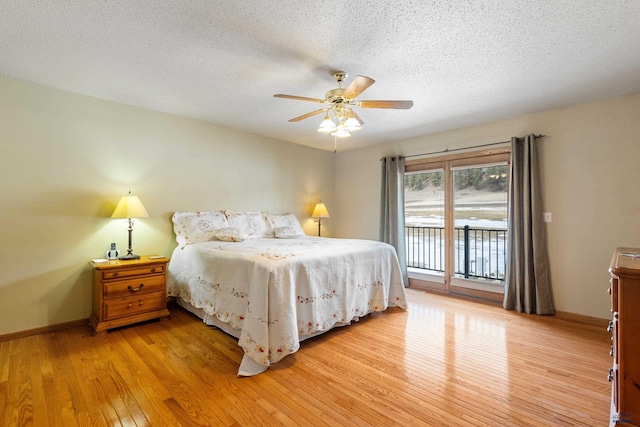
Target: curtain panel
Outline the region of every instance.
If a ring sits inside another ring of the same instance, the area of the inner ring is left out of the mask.
[[[395,247],[399,262],[405,287],[408,286],[408,278],[406,258],[404,215],[404,187],[405,157],[394,156],[396,157],[386,157],[381,159],[382,173],[381,212],[380,240],[390,244]]]
[[[545,229],[543,221],[543,209],[537,157],[536,136],[530,135],[524,138],[512,138],[511,143],[510,181],[508,227],[508,246],[509,256],[503,305],[505,309],[544,315],[554,315],[548,260]]]

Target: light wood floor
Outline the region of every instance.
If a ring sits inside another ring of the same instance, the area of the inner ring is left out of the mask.
[[[0,343],[0,426],[255,426],[260,425],[329,426],[605,426],[608,421],[610,386],[606,379],[611,360],[609,356],[610,338],[604,327],[560,319],[507,312],[498,307],[409,290],[410,311],[394,309],[367,317],[356,324],[304,342],[300,350],[257,377],[237,378],[236,373],[242,354],[234,339],[209,327],[178,307],[172,308],[172,318],[118,329],[95,338],[88,327],[79,327]]]

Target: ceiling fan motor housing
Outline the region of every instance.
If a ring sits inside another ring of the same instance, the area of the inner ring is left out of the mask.
[[[335,71],[332,75],[336,82],[338,83],[339,87],[335,89],[326,92],[325,97],[325,102],[331,104],[341,104],[348,103],[348,100],[343,96],[345,89],[342,88],[342,82],[346,79],[347,75],[345,71]]]
[[[335,88],[337,89],[329,90],[325,95],[325,102],[332,104],[344,103],[346,100],[343,96],[345,89],[341,88]]]

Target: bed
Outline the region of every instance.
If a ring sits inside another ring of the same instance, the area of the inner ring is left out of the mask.
[[[173,219],[178,245],[174,251],[168,268],[167,295],[175,298],[178,304],[200,317],[206,323],[217,327],[237,338],[245,354],[238,370],[238,376],[249,376],[258,374],[300,348],[300,342],[339,326],[345,326],[372,312],[385,310],[389,307],[407,308],[405,291],[394,247],[384,243],[365,240],[324,238],[305,236],[294,214],[272,215],[262,212],[213,211],[174,214]]]

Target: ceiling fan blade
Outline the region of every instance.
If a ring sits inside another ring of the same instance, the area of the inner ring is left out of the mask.
[[[344,91],[343,96],[348,99],[354,99],[375,82],[375,80],[365,76],[358,75],[354,79],[347,87]]]
[[[325,103],[325,100],[322,99],[305,97],[291,95],[281,94],[273,94],[274,97],[291,99],[298,100],[308,101],[321,103]]]
[[[289,122],[296,122],[316,115],[326,111],[330,109],[328,108],[324,108],[326,109],[320,109],[303,115],[289,120]]]
[[[413,101],[409,100],[366,100],[357,102],[357,106],[364,108],[373,108],[396,109],[410,109],[413,105]]]

